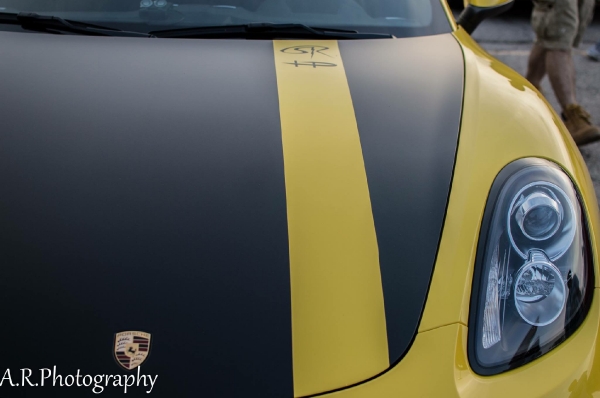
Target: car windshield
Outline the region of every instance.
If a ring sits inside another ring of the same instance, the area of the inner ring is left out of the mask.
[[[313,27],[355,30],[359,32],[384,33],[399,37],[422,36],[450,32],[450,24],[439,0],[173,0],[0,0],[0,12],[34,12],[41,15],[51,15],[74,21],[80,21],[120,29],[142,32],[193,27],[236,25],[252,23],[301,24]]]

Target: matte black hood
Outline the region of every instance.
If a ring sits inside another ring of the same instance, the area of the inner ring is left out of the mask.
[[[0,373],[10,368],[20,383],[20,368],[57,368],[61,374],[134,374],[119,368],[113,357],[114,333],[137,330],[151,333],[150,355],[142,367],[144,375],[159,375],[152,393],[160,397],[293,396],[293,383],[289,259],[281,130],[272,41],[101,38],[0,32],[0,303],[2,310]],[[431,38],[340,42],[361,139],[378,240],[391,364],[407,351],[417,330],[433,268],[445,212],[457,143],[462,98],[463,64],[459,46],[450,34]],[[5,388],[0,388],[1,397],[92,396],[90,388]],[[107,386],[101,396],[121,396],[122,388]],[[147,387],[128,389],[128,394],[146,396]]]

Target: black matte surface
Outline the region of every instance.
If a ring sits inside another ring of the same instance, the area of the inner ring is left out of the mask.
[[[365,163],[378,241],[385,306],[390,363],[398,361],[409,347],[416,333],[426,298],[436,256],[447,204],[457,146],[463,91],[463,62],[461,50],[453,37],[449,34],[419,38],[382,41],[341,42],[340,46],[355,110]]]
[[[0,292],[1,318],[0,371],[10,368],[20,377],[19,368],[57,367],[60,374],[126,374],[113,359],[113,339],[116,332],[138,329],[152,334],[151,356],[142,366],[142,374],[159,375],[152,397],[292,397],[292,353],[288,243],[281,136],[272,42],[220,41],[102,38],[11,33],[0,33]],[[12,388],[0,387],[1,397],[94,397],[90,388]],[[100,396],[123,396],[123,389],[108,387]],[[127,396],[148,396],[143,387],[129,389]]]

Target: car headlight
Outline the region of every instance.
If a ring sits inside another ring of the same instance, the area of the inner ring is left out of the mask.
[[[521,159],[506,166],[497,177],[490,192],[481,230],[472,290],[468,348],[470,364],[475,372],[482,375],[492,375],[520,366],[544,354],[562,342],[581,324],[590,307],[593,290],[593,271],[586,219],[577,192],[568,176],[556,164],[540,159]]]

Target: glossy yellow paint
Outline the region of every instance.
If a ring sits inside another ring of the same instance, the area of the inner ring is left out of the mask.
[[[475,6],[484,8],[491,7],[495,7],[503,5],[511,2],[515,0],[467,0],[468,4]]]
[[[365,169],[355,115],[341,55],[336,41],[275,41],[274,45],[282,130],[287,204],[291,277],[294,390],[296,397],[339,388],[366,379],[386,369],[389,365],[385,318],[377,242]]]
[[[600,396],[600,334],[600,289],[598,263],[600,222],[594,189],[583,159],[563,124],[547,102],[523,77],[482,50],[460,27],[454,34],[463,49],[466,69],[464,103],[457,157],[446,219],[431,285],[418,335],[405,358],[387,373],[367,383],[328,395],[335,398],[416,396],[425,397],[522,397],[581,397]],[[541,157],[557,163],[574,179],[584,201],[584,209],[589,221],[595,268],[596,286],[592,307],[582,326],[566,341],[546,355],[520,368],[492,377],[479,377],[469,367],[466,348],[471,284],[480,226],[489,190],[497,174],[506,164],[523,157]]]
[[[453,324],[418,334],[412,347],[403,360],[388,372],[373,380],[355,387],[326,395],[332,398],[380,398],[415,397],[474,398],[539,397],[552,398],[556,397],[589,398],[600,395],[600,364],[594,356],[600,342],[597,335],[600,309],[599,289],[597,289],[589,315],[579,329],[561,345],[539,359],[524,366],[493,377],[484,377],[474,374],[469,368],[467,356],[467,328],[460,324]]]
[[[589,174],[582,158],[560,119],[541,95],[519,74],[484,52],[463,30],[459,29],[455,34],[462,46],[466,62],[465,91],[461,131],[456,165],[447,215],[444,226],[438,257],[424,314],[419,330],[423,331],[457,322],[467,325],[472,275],[479,233],[479,229],[489,190],[497,174],[506,164],[523,157],[540,157],[554,161],[562,167],[574,178],[585,200],[586,210],[591,223],[592,242],[596,242],[599,231],[597,202]],[[597,261],[598,245],[594,244],[594,254]],[[596,272],[596,286],[600,286]]]

